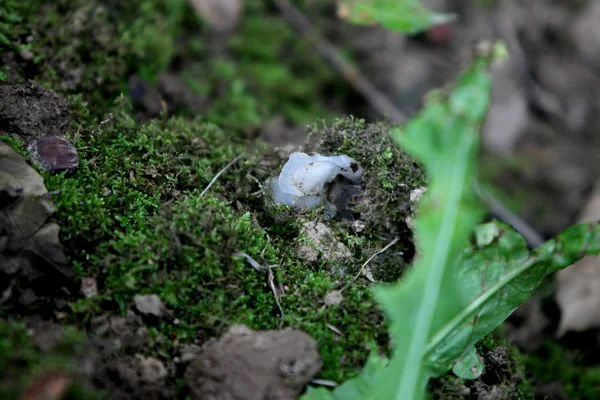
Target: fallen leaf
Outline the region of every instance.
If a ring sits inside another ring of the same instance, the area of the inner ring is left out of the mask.
[[[32,142],[28,147],[32,160],[35,164],[40,166],[43,171],[55,171],[77,169],[79,162],[79,157],[76,149],[70,141],[62,137],[56,136],[39,138]]]
[[[205,20],[218,32],[231,32],[237,25],[242,11],[243,5],[242,0],[189,0],[196,13]]]
[[[26,390],[21,400],[60,400],[64,398],[71,384],[72,380],[67,374],[59,372],[52,372],[50,373],[45,373],[37,377],[33,382]]]
[[[559,336],[568,331],[582,331],[592,328],[600,327],[600,256],[588,256],[566,269],[557,272],[557,285],[556,300],[561,311],[561,318],[558,331]],[[600,181],[599,179],[590,198],[579,219],[580,222],[594,222],[600,220]]]

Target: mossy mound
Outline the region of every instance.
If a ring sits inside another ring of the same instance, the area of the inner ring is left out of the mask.
[[[315,148],[318,152],[333,154],[345,154],[355,158],[363,168],[364,190],[362,198],[356,205],[355,210],[373,232],[388,239],[396,235],[402,236],[411,233],[406,224],[406,218],[412,216],[410,196],[411,191],[425,186],[426,178],[422,167],[411,157],[398,148],[389,135],[390,125],[385,123],[367,124],[361,119],[346,118],[323,128],[313,127],[311,133],[317,141]]]

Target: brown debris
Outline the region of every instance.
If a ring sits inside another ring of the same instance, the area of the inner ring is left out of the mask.
[[[72,378],[68,374],[60,372],[46,372],[37,377],[24,393],[22,400],[60,400],[64,398],[72,382]]]
[[[349,249],[341,242],[336,238],[332,230],[328,226],[321,222],[308,221],[302,225],[301,232],[309,243],[298,246],[297,254],[299,258],[311,262],[316,262],[321,254],[324,259],[331,261],[339,261],[347,258],[352,255]]]
[[[253,400],[274,399],[287,400],[296,399],[304,387],[321,368],[322,362],[316,348],[316,342],[308,335],[298,330],[288,329],[277,331],[253,331],[245,326],[235,324],[218,340],[213,340],[206,345],[196,360],[192,362],[186,371],[184,379],[189,388],[193,400],[231,400],[238,399]]]
[[[67,101],[52,90],[30,83],[13,85],[0,85],[0,131],[5,132],[19,138],[27,143],[39,138],[49,136],[63,136],[69,124],[70,120]]]

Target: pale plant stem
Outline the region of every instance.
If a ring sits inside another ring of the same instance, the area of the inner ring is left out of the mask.
[[[418,393],[423,371],[423,350],[426,346],[433,322],[437,305],[445,268],[450,257],[450,243],[455,235],[456,225],[460,207],[461,195],[464,190],[468,155],[475,139],[474,135],[467,134],[464,143],[458,146],[458,150],[455,156],[455,168],[452,174],[452,190],[445,196],[448,202],[444,210],[442,222],[437,236],[436,245],[426,283],[422,296],[413,335],[410,339],[407,355],[402,372],[400,389],[396,394],[396,400],[419,399]]]
[[[204,196],[215,182],[216,182],[218,178],[232,166],[241,158],[243,154],[240,154],[215,175],[213,178],[202,192],[201,191],[200,197]]]

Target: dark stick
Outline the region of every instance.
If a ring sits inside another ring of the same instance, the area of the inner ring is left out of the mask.
[[[386,95],[382,93],[361,73],[359,69],[344,59],[339,49],[318,34],[306,16],[300,11],[288,0],[272,0],[275,5],[279,10],[282,16],[294,30],[306,39],[319,53],[328,62],[348,81],[351,86],[365,98],[374,110],[382,116],[389,118],[390,121],[397,124],[402,124],[406,122],[407,118]]]

